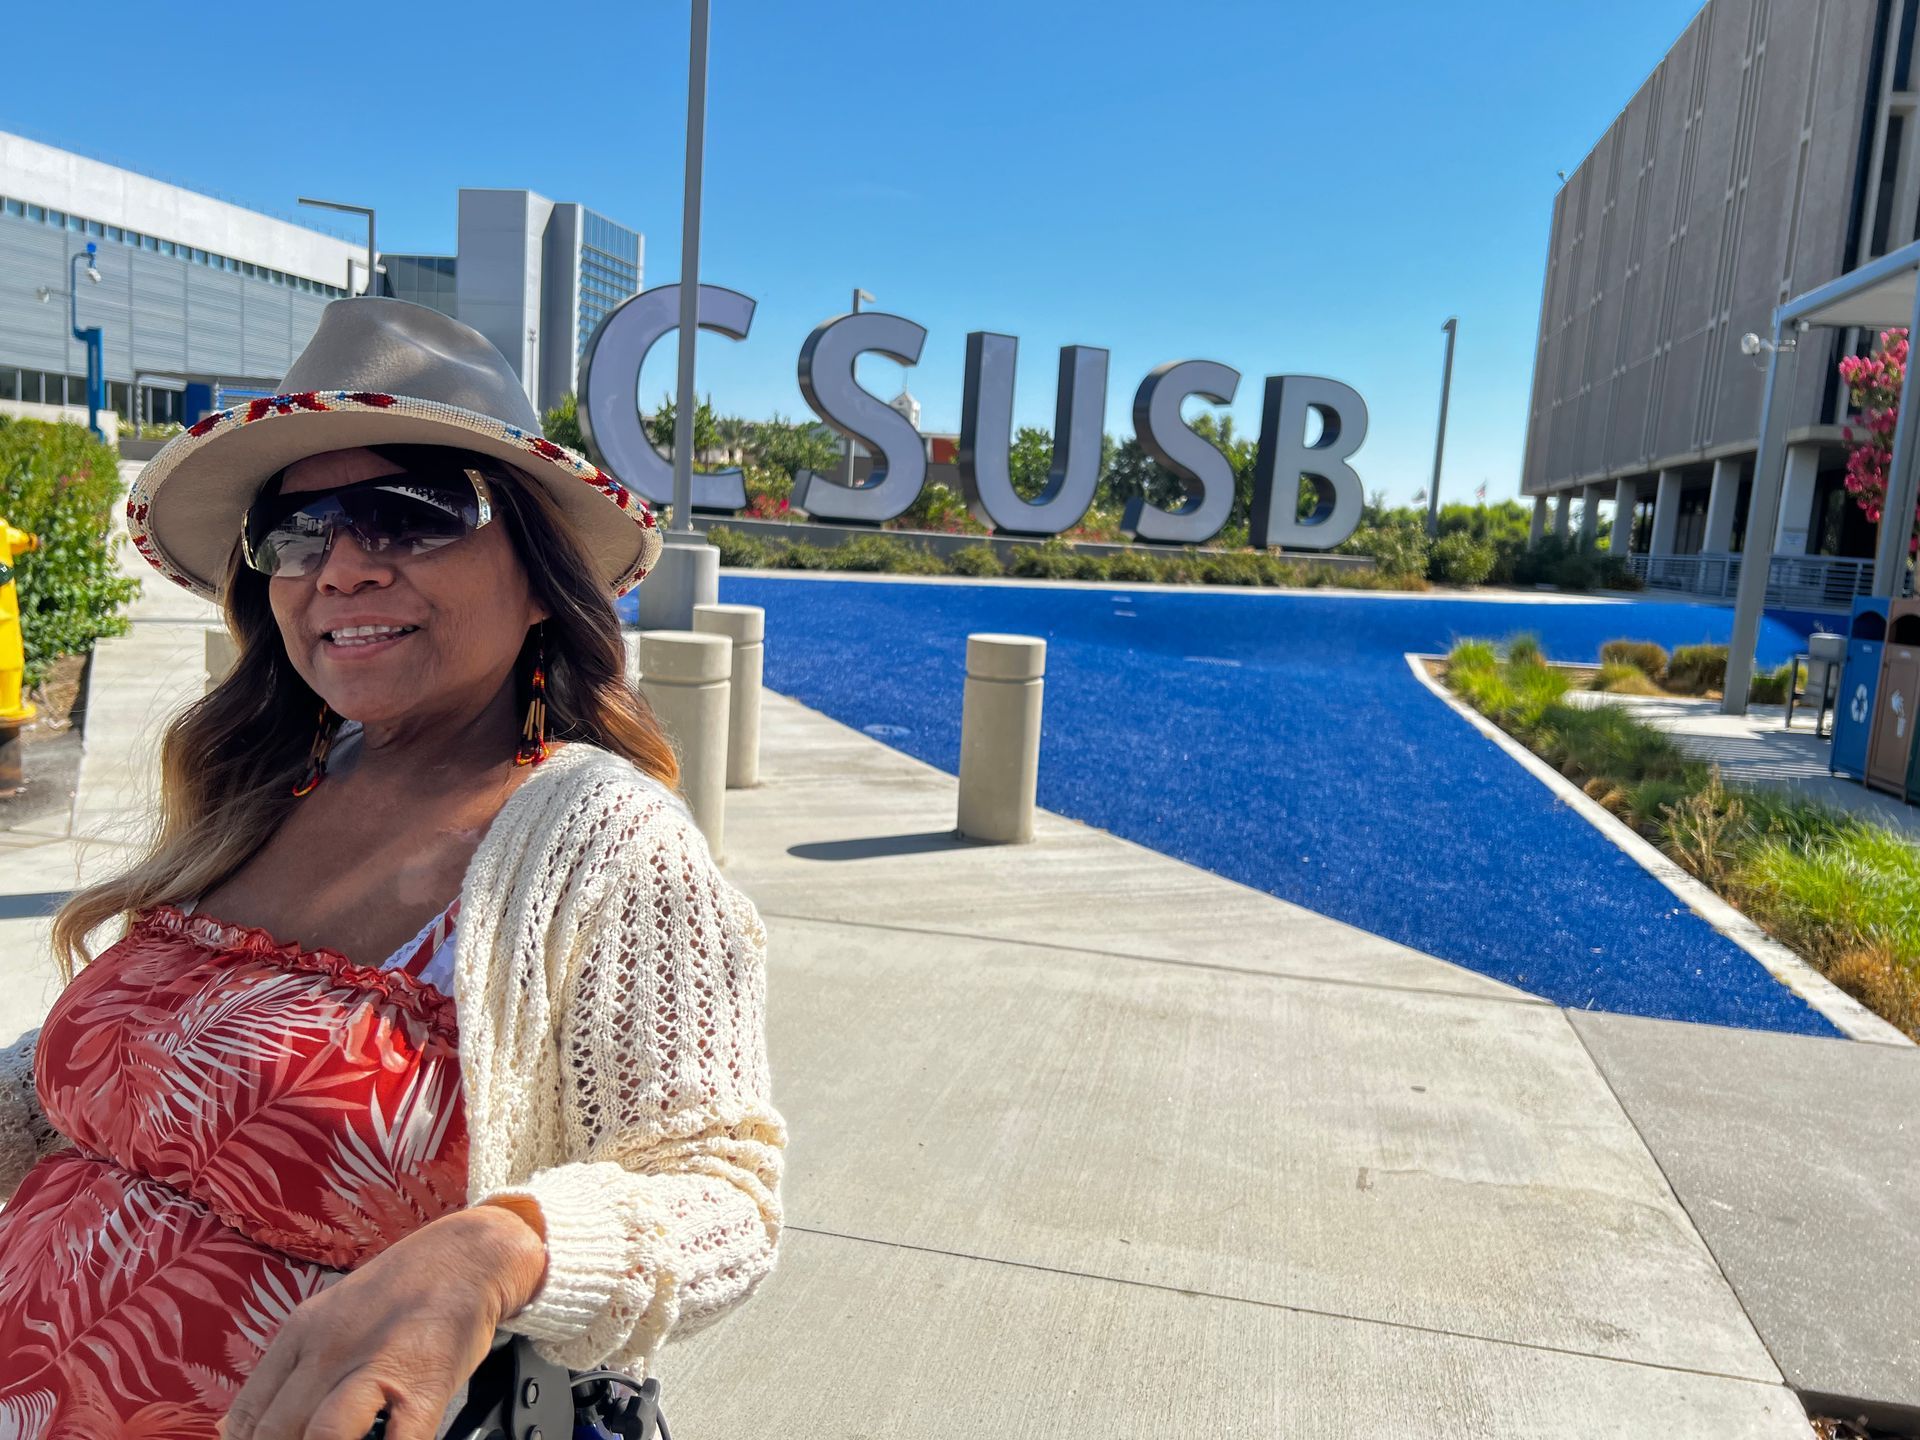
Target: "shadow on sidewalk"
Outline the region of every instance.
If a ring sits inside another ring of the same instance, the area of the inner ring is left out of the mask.
[[[971,840],[949,830],[799,844],[789,847],[788,853],[796,858],[821,861],[843,861],[976,848],[989,842]]]

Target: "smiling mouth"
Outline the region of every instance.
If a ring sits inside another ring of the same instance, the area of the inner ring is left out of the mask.
[[[419,626],[361,625],[323,632],[323,638],[331,645],[346,648],[374,645],[394,640],[417,631]]]

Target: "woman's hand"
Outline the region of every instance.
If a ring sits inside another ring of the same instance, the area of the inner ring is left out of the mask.
[[[450,1400],[488,1352],[498,1323],[524,1306],[544,1280],[545,1249],[537,1215],[483,1203],[429,1222],[297,1308],[274,1339],[221,1422],[223,1440],[363,1440],[382,1408],[388,1412],[387,1440],[432,1440]]]

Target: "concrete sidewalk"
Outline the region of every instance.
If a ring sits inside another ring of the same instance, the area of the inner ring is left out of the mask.
[[[1794,1065],[1750,1049],[1726,1095],[1699,1083],[1743,1048],[1707,1027],[1592,1024],[1495,982],[1054,815],[1043,815],[1033,846],[989,848],[954,841],[955,780],[786,699],[767,696],[762,787],[729,793],[728,871],[762,908],[771,934],[768,1029],[778,1102],[791,1127],[783,1259],[752,1301],[724,1322],[665,1349],[658,1367],[677,1434],[735,1437],[1480,1436],[1807,1437],[1805,1416],[1783,1382],[1920,1403],[1911,1308],[1920,1143],[1884,1120],[1920,1102],[1920,1051],[1795,1038]],[[67,833],[6,836],[0,852],[0,1042],[36,1020],[53,994],[41,911],[78,878],[120,859],[150,794],[157,724],[200,684],[199,644],[211,610],[154,579],[130,634],[99,647],[81,793]],[[1796,1306],[1793,1264],[1816,1271],[1840,1249],[1887,1303],[1858,1317]],[[1886,1097],[1829,1145],[1840,1158],[1803,1182],[1785,1156],[1805,1152],[1850,1086]],[[1706,1143],[1733,1134],[1715,1105],[1766,1118],[1775,1145]]]

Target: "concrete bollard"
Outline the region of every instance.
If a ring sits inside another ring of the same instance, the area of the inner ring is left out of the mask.
[[[204,650],[206,677],[203,693],[211,693],[232,669],[237,660],[237,646],[228,631],[223,628],[213,628],[205,632]]]
[[[718,590],[719,551],[700,535],[669,531],[664,537],[663,549],[655,568],[637,590],[637,622],[641,629],[689,631],[694,606],[716,601]]]
[[[764,649],[765,616],[762,607],[728,604],[705,604],[694,607],[693,626],[696,632],[727,636],[732,646],[731,687],[728,732],[726,783],[730,789],[757,786]]]
[[[672,742],[681,764],[681,790],[716,859],[722,858],[732,646],[725,636],[683,631],[642,631],[638,638],[639,687]]]
[[[1000,634],[975,634],[968,636],[959,783],[958,830],[963,837],[1002,843],[1026,843],[1033,839],[1046,641],[1036,637]]]

